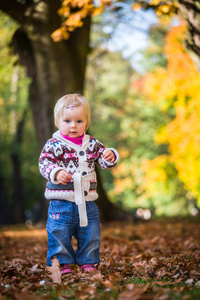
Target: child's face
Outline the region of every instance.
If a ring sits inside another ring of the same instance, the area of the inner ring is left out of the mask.
[[[62,133],[62,134],[70,137],[74,137],[76,138],[82,136],[85,131],[87,123],[86,114],[85,116],[84,108],[81,106],[77,106],[79,107],[73,107],[73,109],[69,108],[65,108],[63,114],[63,115],[58,122],[57,126],[58,128]]]

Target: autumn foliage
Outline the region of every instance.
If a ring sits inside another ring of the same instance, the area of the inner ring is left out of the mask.
[[[59,28],[55,31],[52,33],[52,37],[55,42],[59,41],[62,39],[67,39],[70,37],[70,33],[76,29],[76,28],[84,26],[83,25],[84,19],[89,16],[93,17],[97,15],[102,13],[106,7],[111,5],[112,2],[116,2],[117,1],[107,0],[100,0],[97,5],[95,4],[93,0],[63,0],[61,6],[62,7],[58,10],[58,14],[62,17],[63,21],[60,28]]]
[[[138,10],[142,8],[148,9],[150,8],[154,9],[154,10],[158,17],[163,16],[171,16],[178,12],[178,2],[173,0],[152,0],[148,1],[144,0],[136,0],[134,4],[132,4],[132,6],[134,10]]]
[[[52,39],[56,42],[62,39],[69,39],[70,33],[76,29],[83,26],[84,19],[89,16],[93,17],[103,13],[108,7],[112,7],[112,10],[117,10],[121,8],[120,4],[118,5],[119,0],[101,0],[97,1],[89,0],[62,0],[61,7],[58,11],[58,13],[61,17],[63,21],[62,22],[61,27],[52,33]],[[178,5],[176,1],[168,0],[164,1],[158,0],[152,0],[148,1],[140,0],[136,0],[131,6],[130,4],[130,9],[133,9],[135,11],[139,10],[142,8],[148,9],[153,8],[155,12],[158,16],[165,15],[170,16],[174,14],[178,11]]]
[[[191,196],[200,200],[200,112],[200,76],[194,63],[184,47],[184,40],[186,32],[186,26],[183,21],[179,26],[171,28],[167,36],[164,51],[167,57],[168,62],[167,69],[159,68],[153,73],[146,76],[143,83],[143,92],[153,103],[159,107],[161,111],[167,113],[172,107],[175,111],[175,118],[166,126],[159,130],[155,137],[157,143],[169,143],[169,155],[154,159],[151,162],[147,161],[142,165],[146,173],[146,180],[147,188],[159,181],[165,180],[166,175],[165,168],[158,175],[160,162],[166,163],[166,158],[169,163],[173,163],[178,172],[179,179],[183,182],[186,190],[190,191]],[[158,174],[150,179],[151,174],[153,170]]]

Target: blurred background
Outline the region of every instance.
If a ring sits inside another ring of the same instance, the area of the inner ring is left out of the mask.
[[[42,147],[55,130],[53,126],[53,108],[57,99],[67,93],[81,92],[86,96],[90,104],[92,116],[92,124],[88,132],[106,145],[118,149],[120,157],[117,167],[108,172],[98,169],[100,198],[99,203],[102,220],[126,219],[128,215],[145,220],[158,216],[177,217],[198,216],[200,205],[200,68],[199,8],[196,4],[188,6],[188,1],[161,1],[157,0],[145,1],[55,1],[9,0],[0,0],[0,185],[0,224],[5,225],[25,222],[28,226],[46,219],[47,203],[44,198],[45,181],[40,174],[38,168],[38,158]]]

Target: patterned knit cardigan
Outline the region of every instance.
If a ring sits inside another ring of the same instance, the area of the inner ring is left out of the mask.
[[[66,200],[74,202],[79,206],[79,215],[82,215],[82,226],[87,226],[87,216],[84,217],[85,211],[85,201],[93,201],[97,199],[98,197],[96,190],[97,181],[96,183],[95,162],[103,169],[109,169],[115,166],[119,158],[118,152],[112,148],[105,148],[103,144],[93,137],[86,134],[84,135],[81,146],[75,144],[67,140],[58,131],[54,133],[52,138],[48,140],[43,149],[39,158],[39,164],[40,174],[48,180],[45,192],[45,198],[53,200]],[[73,180],[65,185],[60,184],[55,178],[55,174],[64,168],[68,173],[72,175]],[[114,163],[109,162],[102,158],[101,156],[106,149],[113,151],[115,155],[115,159]]]

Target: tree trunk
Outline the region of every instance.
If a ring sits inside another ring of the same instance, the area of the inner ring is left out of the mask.
[[[199,71],[200,73],[200,5],[199,0],[179,0],[179,6],[183,16],[186,21],[188,26],[188,30],[186,40],[186,45],[190,52],[191,56]]]
[[[24,202],[23,191],[22,180],[21,163],[22,165],[21,158],[21,150],[22,136],[25,123],[26,110],[25,112],[24,110],[21,120],[18,122],[17,127],[15,138],[13,142],[13,144],[11,154],[11,158],[13,170],[13,193],[12,214],[14,223],[23,223],[25,219],[24,214]]]
[[[8,225],[12,223],[13,223],[13,221],[10,206],[8,204],[7,199],[6,190],[4,186],[4,180],[2,176],[0,174],[0,225]]]
[[[21,168],[21,162],[20,158],[19,147],[16,151],[11,154],[12,165],[13,169],[13,178],[12,183],[13,181],[13,188],[12,186],[13,192],[13,197],[12,209],[13,221],[15,224],[18,223],[23,223],[25,219],[24,216],[24,204],[22,183]]]

